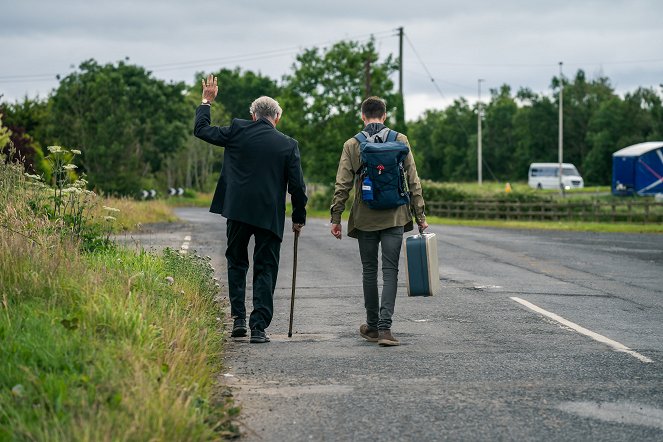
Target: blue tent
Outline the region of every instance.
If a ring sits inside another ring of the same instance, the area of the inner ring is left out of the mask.
[[[639,143],[622,149],[613,153],[613,163],[612,194],[617,195],[652,195],[663,192],[663,141]]]

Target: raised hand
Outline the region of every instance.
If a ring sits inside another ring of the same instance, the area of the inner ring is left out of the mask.
[[[217,78],[211,74],[207,77],[206,81],[203,77],[202,82],[203,89],[202,94],[202,98],[210,102],[214,101],[215,98],[218,92]]]

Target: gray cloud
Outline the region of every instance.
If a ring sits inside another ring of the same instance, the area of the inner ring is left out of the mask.
[[[6,2],[0,19],[0,93],[13,100],[27,93],[44,95],[58,83],[44,76],[34,81],[8,82],[6,77],[16,75],[65,73],[85,59],[94,58],[101,62],[113,62],[128,56],[132,62],[153,68],[156,77],[190,82],[196,71],[239,65],[278,78],[288,72],[298,50],[317,44],[376,33],[378,47],[383,55],[397,52],[397,39],[389,31],[402,25],[414,47],[432,73],[447,100],[463,95],[474,100],[477,78],[486,78],[486,89],[506,83],[515,88],[525,86],[537,91],[547,91],[552,77],[558,73],[557,62],[563,59],[565,72],[571,76],[581,67],[590,75],[601,73],[608,76],[621,93],[639,86],[656,86],[663,81],[663,63],[643,60],[663,60],[659,47],[663,37],[660,21],[663,3],[655,1],[580,1],[536,2],[522,0],[458,2],[450,1],[384,1],[380,3],[342,0],[334,2],[268,1],[203,1],[188,3],[172,0],[152,1],[124,0],[112,2],[68,0]],[[409,106],[408,115],[418,114],[429,96],[431,103],[440,103],[440,97],[408,43],[404,54],[406,105],[409,94],[418,95],[416,109]],[[185,66],[157,67],[164,64],[211,59],[215,61]],[[231,57],[253,55],[253,59],[240,61]]]

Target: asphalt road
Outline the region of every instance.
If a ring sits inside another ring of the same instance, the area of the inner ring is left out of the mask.
[[[288,232],[283,242],[281,270],[276,291],[274,320],[268,331],[273,341],[268,344],[249,344],[247,339],[228,340],[222,378],[232,389],[242,409],[245,440],[282,441],[380,440],[385,441],[471,440],[663,440],[663,235],[571,233],[434,226],[430,230],[437,234],[442,290],[432,298],[407,298],[403,270],[392,331],[402,341],[401,347],[383,348],[360,339],[357,327],[365,320],[361,287],[361,267],[355,239],[334,240],[325,220],[310,220],[300,238],[294,337],[287,338],[291,286],[293,235]],[[203,209],[178,209],[177,214],[189,224],[175,225],[141,240],[179,248],[183,244],[212,256],[219,276],[224,281],[225,221]]]

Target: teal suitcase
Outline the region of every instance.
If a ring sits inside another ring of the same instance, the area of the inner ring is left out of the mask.
[[[435,233],[425,233],[405,238],[405,264],[408,296],[432,296],[439,290],[440,284],[438,261],[437,244]]]

